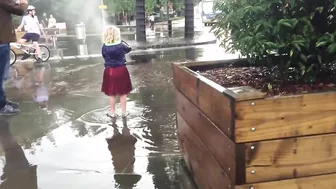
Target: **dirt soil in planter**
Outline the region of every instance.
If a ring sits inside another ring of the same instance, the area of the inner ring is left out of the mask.
[[[263,92],[267,93],[267,96],[285,95],[289,95],[306,93],[328,91],[332,90],[336,90],[336,75],[335,71],[329,71],[319,75],[321,76],[316,77],[316,82],[311,84],[303,83],[299,83],[292,81],[288,81],[281,83],[279,78],[272,81],[272,85],[269,85],[267,81],[267,74],[270,74],[270,71],[263,67],[224,67],[222,68],[216,68],[209,70],[200,71],[199,73],[205,77],[213,81],[226,88],[242,86],[249,86],[260,90]]]

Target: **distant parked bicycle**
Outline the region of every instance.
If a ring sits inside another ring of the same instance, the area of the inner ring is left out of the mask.
[[[11,43],[10,46],[15,48],[16,49],[17,49],[32,56],[37,60],[38,58],[36,51],[32,44],[26,45],[21,44],[17,43]],[[41,50],[42,61],[45,62],[49,60],[50,56],[50,51],[48,47],[44,45],[39,45],[39,46]],[[11,48],[10,51],[10,61],[11,59],[10,65],[12,66],[16,61],[18,56],[15,51]]]

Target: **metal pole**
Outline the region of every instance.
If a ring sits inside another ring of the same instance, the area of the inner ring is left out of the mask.
[[[172,37],[172,20],[170,19],[168,19],[168,36],[171,37]]]
[[[136,0],[136,41],[141,42],[146,42],[146,31],[145,14],[145,0]]]
[[[184,0],[185,2],[185,38],[188,39],[192,39],[194,36],[194,5],[193,0]]]
[[[170,17],[169,12],[169,0],[167,0],[167,19],[169,20]]]
[[[169,8],[169,0],[167,0],[167,8],[168,22],[167,26],[168,28],[167,27],[168,31],[168,36],[171,37],[172,37],[172,20],[170,19]]]

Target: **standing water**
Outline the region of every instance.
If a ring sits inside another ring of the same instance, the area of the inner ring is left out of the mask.
[[[103,60],[68,61],[52,64],[44,64],[43,69],[27,64],[18,64],[8,90],[8,96],[13,100],[21,102],[21,114],[9,120],[10,126],[10,132],[5,134],[13,137],[24,150],[28,162],[37,166],[29,169],[30,178],[36,178],[38,187],[51,189],[68,188],[76,189],[95,188],[104,189],[110,188],[183,189],[178,169],[178,162],[181,157],[178,147],[175,123],[175,98],[172,80],[171,63],[178,61],[204,59],[206,52],[214,53],[214,49],[220,52],[214,44],[197,48],[171,50],[157,53],[157,59],[149,63],[128,66],[134,89],[128,98],[128,110],[130,114],[125,121],[118,117],[115,122],[105,115],[108,111],[108,98],[100,92],[102,78]],[[48,91],[42,95],[49,95],[45,103],[45,109],[35,100],[37,96],[41,96],[41,86],[46,87]],[[1,151],[1,158],[5,160],[5,151]],[[0,167],[5,167],[5,161],[1,161]],[[14,180],[20,181],[20,177],[13,177]],[[12,161],[17,161],[14,154]],[[18,170],[17,166],[11,169]]]

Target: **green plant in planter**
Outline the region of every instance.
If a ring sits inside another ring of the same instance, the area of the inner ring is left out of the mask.
[[[281,82],[308,83],[314,83],[322,75],[330,72],[331,65],[335,63],[336,59],[336,0],[229,0],[223,0],[216,4],[215,9],[221,12],[217,16],[218,23],[214,25],[212,29],[217,37],[222,40],[221,44],[229,52],[239,52],[244,56],[248,57],[253,63],[258,64],[267,60],[269,68],[274,68],[269,77],[269,82]],[[276,54],[281,56],[280,61],[273,61]],[[275,76],[274,73],[279,73],[280,77]]]

